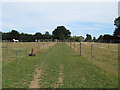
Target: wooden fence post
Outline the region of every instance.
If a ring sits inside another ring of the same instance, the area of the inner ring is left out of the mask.
[[[7,51],[7,55],[8,53],[8,47],[9,49],[8,44],[9,42],[7,40],[7,47],[6,45]]]
[[[91,64],[92,62],[92,56],[93,44],[91,44],[91,48],[90,52],[91,58]]]
[[[80,41],[80,56],[82,56],[82,43]]]
[[[44,40],[43,42],[43,50],[44,48]]]
[[[76,50],[75,47],[75,40],[74,43],[74,50]]]
[[[70,49],[71,47],[71,40],[70,42]]]
[[[70,40],[69,42],[69,48],[70,46]]]
[[[38,52],[39,50],[39,41],[38,43]]]

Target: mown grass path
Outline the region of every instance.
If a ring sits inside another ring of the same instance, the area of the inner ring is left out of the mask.
[[[17,64],[15,60],[7,65],[3,66],[3,86],[4,88],[8,87],[17,88],[29,88],[30,83],[33,79],[34,78],[33,76],[35,73],[36,68],[42,70],[42,74],[39,79],[39,84],[41,88],[117,88],[118,84],[118,80],[117,76],[114,75],[103,70],[87,61],[85,58],[81,57],[74,52],[75,51],[71,49],[64,43],[58,43],[53,47],[51,48],[46,52],[42,54],[37,54],[37,56],[35,57],[25,57],[18,59]]]

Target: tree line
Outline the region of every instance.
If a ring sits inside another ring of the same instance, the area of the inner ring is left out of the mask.
[[[71,34],[70,30],[67,29],[63,26],[59,26],[55,29],[53,31],[51,35],[47,30],[44,34],[43,34],[39,32],[35,33],[35,34],[19,33],[18,31],[14,30],[10,31],[12,32],[8,32],[6,33],[2,32],[2,40],[12,41],[12,39],[16,39],[21,41],[24,42],[33,42],[37,40],[45,41],[46,40],[52,40],[52,41],[56,39],[62,41],[76,41],[81,42],[79,41],[92,42],[101,42],[110,43],[108,42],[115,43],[120,43],[120,17],[117,18],[116,17],[114,21],[115,29],[113,33],[113,35],[106,34],[104,35],[100,35],[96,40],[96,37],[92,37],[90,34],[86,34],[86,38],[85,38],[82,36],[71,36]]]
[[[68,40],[70,38],[71,32],[68,30],[63,26],[58,26],[52,33],[51,35],[47,30],[45,33],[46,34],[43,34],[39,32],[38,32],[34,34],[20,33],[18,31],[14,30],[10,31],[12,32],[2,33],[2,40],[12,41],[13,39],[20,40],[22,42],[33,42],[37,40],[37,41],[40,40],[42,41],[45,40],[43,41],[48,40],[53,40],[57,39],[58,40],[63,40],[61,41],[66,40]]]

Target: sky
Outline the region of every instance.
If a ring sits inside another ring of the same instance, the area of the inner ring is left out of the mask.
[[[111,34],[112,35],[115,28],[114,25],[114,21],[118,16],[118,2],[2,2],[2,20],[0,20],[0,24],[2,27],[2,32],[9,32],[14,29],[21,33],[28,33],[33,34],[37,32],[45,33],[46,31],[50,32],[51,35],[52,33],[52,31],[58,26],[64,26],[69,30],[71,31],[73,37],[74,36],[86,36],[86,34],[91,34],[92,36],[99,37],[99,35],[107,34]],[[1,9],[1,5],[0,7]]]

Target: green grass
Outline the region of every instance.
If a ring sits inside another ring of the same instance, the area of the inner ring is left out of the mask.
[[[107,70],[102,69],[94,64],[93,64],[85,58],[78,55],[78,53],[74,52],[74,50],[70,48],[64,43],[57,43],[54,47],[50,48],[46,52],[42,54],[38,54],[37,56],[33,57],[29,57],[29,56],[18,58],[17,61],[15,60],[5,65],[3,65],[3,88],[9,87],[14,88],[18,87],[19,88],[28,88],[33,77],[32,75],[33,75],[35,68],[40,67],[40,69],[42,69],[43,74],[41,78],[40,85],[43,88],[53,88],[55,83],[58,83],[58,80],[60,71],[60,67],[62,64],[63,68],[62,70],[63,72],[63,85],[59,85],[58,88],[117,88],[118,86],[118,79],[117,75],[115,75],[106,71]]]
[[[84,43],[83,41],[82,46],[82,56],[84,57],[89,61],[91,61],[91,44],[93,44],[92,53],[92,63],[104,70],[106,70],[108,72],[115,74],[117,77],[118,73],[118,44],[114,44],[102,43]],[[77,54],[79,55],[80,49],[80,44],[78,41],[76,44],[75,42],[75,49]],[[72,46],[74,46],[74,42],[72,42]],[[70,44],[68,43],[67,43],[68,45]],[[74,47],[72,47],[73,48],[74,50]]]
[[[24,87],[22,88],[27,87],[28,89],[31,79],[32,81],[33,76],[32,76],[34,72],[34,69],[37,68],[38,62],[40,65],[41,60],[45,59],[44,58],[43,54],[45,55],[47,53],[44,53],[48,50],[46,49],[40,49],[40,50],[38,53],[37,52],[35,57],[29,57],[28,54],[30,53],[26,53],[24,57],[19,57],[20,55],[19,53],[23,53],[19,51],[18,55],[18,57],[13,59],[9,58],[12,56],[10,56],[9,55],[11,55],[12,52],[11,52],[9,48],[9,52],[10,54],[6,53],[2,53],[8,55],[8,56],[7,58],[7,59],[8,60],[4,61],[5,59],[4,58],[6,58],[4,54],[3,57],[4,55],[3,59],[3,65],[2,69],[3,73],[2,74],[3,78],[2,76],[3,82],[2,80],[3,85],[1,86],[6,87],[19,87],[17,88]],[[19,50],[23,50],[30,49],[31,51],[31,46],[30,48],[31,45],[35,45],[38,43],[23,43],[25,44],[21,43],[10,43],[9,47],[12,47],[10,48],[15,47],[15,48],[12,49],[14,50],[13,51],[15,55],[15,51],[14,51],[16,47],[17,45],[17,47],[22,48]],[[48,45],[51,46],[52,46],[52,44]],[[5,52],[7,51],[2,51]],[[29,44],[30,46],[28,46]],[[43,57],[41,57],[42,55]],[[21,45],[22,44],[24,45]]]
[[[3,42],[2,45],[2,63],[5,64],[6,64],[14,60],[18,57],[18,58],[27,56],[30,52],[31,54],[31,49],[34,48],[34,53],[41,53],[41,51],[45,50],[50,47],[54,45],[56,43],[52,42],[21,42],[17,43],[11,42]]]

